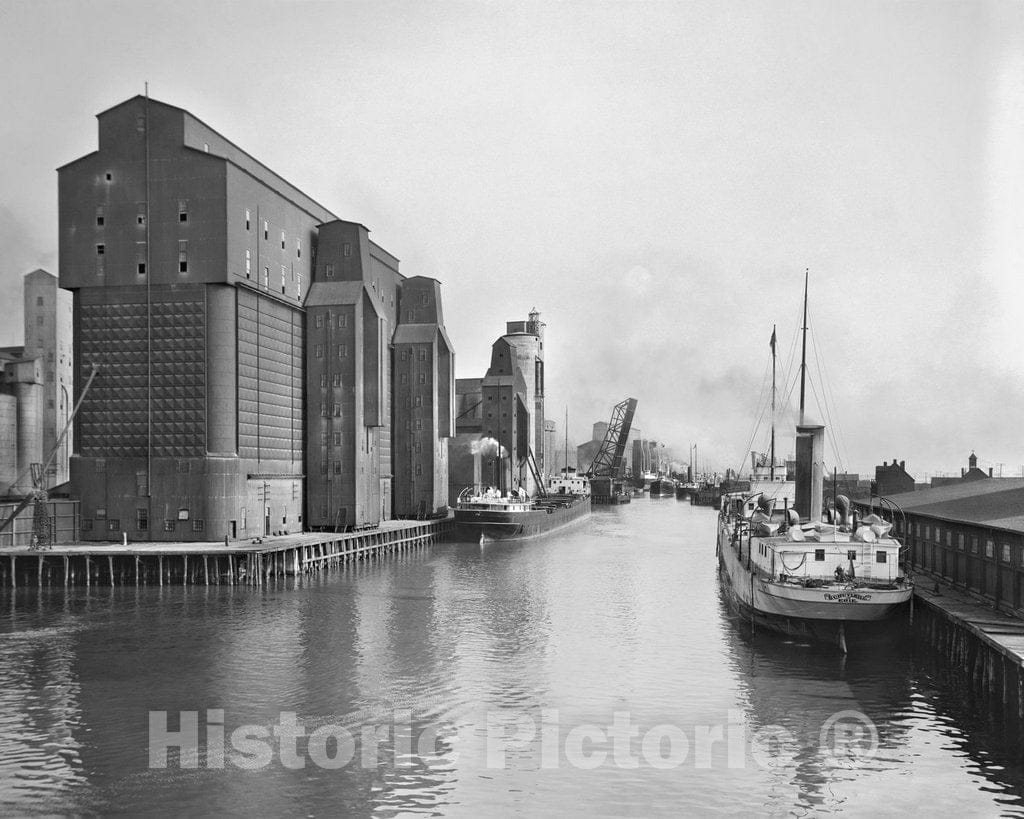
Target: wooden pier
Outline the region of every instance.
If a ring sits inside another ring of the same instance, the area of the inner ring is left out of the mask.
[[[914,603],[914,633],[916,638],[930,646],[952,668],[961,670],[971,691],[988,705],[991,710],[1019,727],[1024,726],[1024,620],[996,610],[988,603],[918,572],[915,579],[916,585]]]
[[[20,587],[113,585],[246,585],[258,587],[282,577],[318,573],[353,562],[423,547],[443,539],[452,531],[451,519],[426,521],[385,521],[379,528],[347,533],[311,533],[267,537],[251,541],[191,543],[82,543],[57,545],[44,551],[16,548],[0,549],[0,589],[16,589]]]

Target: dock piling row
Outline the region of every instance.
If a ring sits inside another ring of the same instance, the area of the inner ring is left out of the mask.
[[[187,551],[156,550],[131,545],[121,548],[105,545],[94,550],[78,546],[44,552],[21,550],[9,553],[7,561],[0,561],[0,588],[13,588],[102,584],[117,585],[245,585],[257,587],[273,584],[287,577],[321,574],[357,561],[374,560],[389,554],[423,547],[434,543],[451,533],[450,521],[410,522],[399,527],[350,533],[327,533],[302,535],[304,542],[229,545],[211,544],[208,550],[189,546]]]

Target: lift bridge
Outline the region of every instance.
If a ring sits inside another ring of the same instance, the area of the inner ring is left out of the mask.
[[[631,495],[624,487],[623,474],[625,450],[638,401],[633,398],[628,398],[614,406],[608,428],[599,450],[586,474],[590,479],[593,503],[612,504],[629,502]]]

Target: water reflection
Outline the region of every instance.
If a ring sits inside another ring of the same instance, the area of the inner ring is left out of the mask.
[[[6,813],[158,812],[303,815],[372,814],[677,815],[681,813],[864,814],[934,805],[936,787],[950,810],[971,813],[1019,810],[1024,786],[1017,734],[1004,730],[943,666],[905,644],[848,656],[757,632],[734,620],[718,591],[711,512],[685,504],[637,500],[554,538],[522,544],[448,544],[260,590],[243,587],[32,589],[7,597],[0,621],[0,808]],[[243,770],[231,760],[230,733],[241,726],[271,727],[290,712],[305,735],[337,726],[352,736],[351,761],[336,770],[314,764],[305,739],[295,746],[307,764],[292,767],[279,753],[260,770]],[[223,770],[204,756],[196,768],[148,766],[149,711],[167,711],[169,728],[177,731],[179,712],[197,712],[204,746],[208,711],[221,709],[229,745]],[[822,729],[840,712],[863,714],[877,733],[877,754],[858,758],[856,741],[821,744]]]

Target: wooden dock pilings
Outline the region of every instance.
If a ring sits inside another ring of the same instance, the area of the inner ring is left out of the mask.
[[[1019,732],[1024,726],[1024,621],[996,611],[991,607],[949,586],[937,585],[928,590],[922,585],[915,591],[914,638],[932,648],[947,667],[959,671],[966,686],[990,713],[997,715]]]
[[[79,544],[60,546],[44,551],[21,549],[0,549],[0,590],[43,586],[140,585],[245,585],[259,587],[284,577],[317,574],[358,561],[376,560],[386,555],[424,547],[448,536],[451,531],[451,520],[397,521],[381,528],[348,533],[313,533],[265,539],[261,542],[161,544]]]

